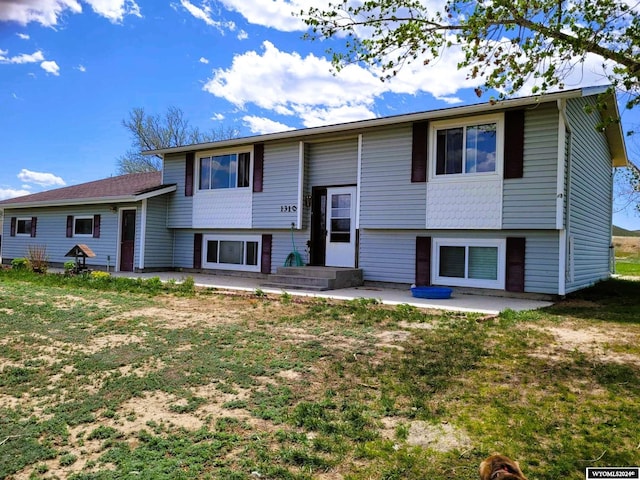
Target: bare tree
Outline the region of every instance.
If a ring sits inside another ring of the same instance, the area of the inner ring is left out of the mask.
[[[131,133],[132,141],[131,148],[117,160],[118,173],[123,174],[156,171],[162,168],[161,157],[141,154],[145,151],[234,138],[239,137],[239,131],[233,128],[220,126],[220,128],[202,132],[199,128],[191,126],[180,108],[171,106],[164,115],[155,115],[147,114],[143,108],[134,108],[130,113],[128,119],[123,120],[122,124]]]

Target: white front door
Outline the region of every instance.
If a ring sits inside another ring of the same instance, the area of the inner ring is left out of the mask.
[[[325,265],[337,267],[355,267],[355,252],[356,244],[355,225],[356,187],[327,188],[327,219],[326,254]]]

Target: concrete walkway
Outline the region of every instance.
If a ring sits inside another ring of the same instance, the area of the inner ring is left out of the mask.
[[[349,288],[320,292],[292,289],[287,291],[290,295],[347,300],[359,298],[369,298],[378,300],[384,304],[391,305],[407,304],[421,308],[439,309],[448,311],[475,312],[487,314],[497,314],[507,309],[520,311],[537,309],[552,305],[553,302],[518,298],[511,298],[492,296],[463,294],[454,292],[450,299],[426,299],[414,298],[409,290],[363,286],[361,287]],[[264,279],[217,275],[194,274],[175,272],[159,272],[134,274],[123,272],[112,275],[140,278],[158,277],[163,281],[174,280],[178,282],[187,277],[193,277],[196,286],[214,288],[223,290],[254,291],[258,289],[266,293],[282,294],[285,290],[260,286]]]

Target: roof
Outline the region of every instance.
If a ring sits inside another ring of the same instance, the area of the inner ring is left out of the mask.
[[[244,137],[230,139],[206,143],[189,145],[145,151],[143,155],[160,155],[180,153],[199,150],[234,147],[251,143],[260,143],[268,141],[291,139],[296,139],[303,141],[319,135],[355,133],[368,128],[435,119],[440,119],[457,116],[470,115],[521,107],[532,106],[545,102],[555,102],[571,98],[577,98],[595,95],[605,95],[605,101],[614,118],[620,118],[618,107],[616,99],[606,86],[567,90],[553,93],[476,104],[365,120],[345,123]],[[628,166],[628,160],[624,138],[620,122],[613,122],[606,127],[605,132],[611,153],[613,166]]]
[[[170,192],[176,189],[176,185],[162,185],[162,173],[158,171],[123,175],[61,188],[50,190],[0,201],[0,209],[9,208],[19,208],[97,203],[116,203],[136,201]]]

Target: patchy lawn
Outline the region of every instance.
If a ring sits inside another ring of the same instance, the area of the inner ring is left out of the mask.
[[[516,458],[530,479],[583,479],[586,466],[638,465],[640,456],[640,283],[612,280],[541,311],[503,314],[498,317],[421,310],[405,305],[387,308],[370,299],[347,302],[228,292],[132,281],[63,279],[1,272],[0,277],[0,478],[17,479],[320,479],[476,479],[479,462],[495,450]]]

